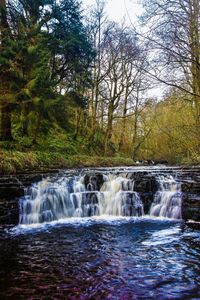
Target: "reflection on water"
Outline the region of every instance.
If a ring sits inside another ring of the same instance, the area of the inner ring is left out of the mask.
[[[116,220],[90,219],[79,222],[75,220],[70,223],[45,224],[37,228],[23,227],[12,230],[0,229],[0,299],[156,299],[200,299],[200,233],[191,231],[175,221],[126,218],[120,218]]]

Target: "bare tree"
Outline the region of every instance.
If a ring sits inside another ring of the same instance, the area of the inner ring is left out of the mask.
[[[107,19],[104,11],[105,9],[105,0],[96,0],[95,6],[91,8],[90,14],[90,18],[86,18],[88,25],[88,30],[90,37],[93,42],[93,46],[96,52],[95,57],[93,61],[92,74],[92,88],[89,95],[90,102],[89,103],[89,112],[91,120],[90,136],[89,139],[91,145],[94,141],[98,122],[98,112],[99,106],[103,106],[100,103],[100,93],[99,89],[104,75],[101,68],[103,57],[102,52],[103,54],[102,43],[104,33],[104,29],[106,25]]]
[[[105,137],[105,147],[104,151],[106,155],[108,149],[108,145],[111,141],[113,130],[113,122],[115,118],[115,115],[119,107],[122,107],[123,113],[122,117],[124,121],[122,127],[125,128],[126,126],[126,120],[128,109],[128,105],[129,97],[134,88],[134,83],[137,71],[132,63],[139,57],[139,51],[134,34],[127,28],[123,26],[119,26],[114,23],[110,23],[105,33],[103,46],[104,52],[104,63],[102,66],[103,73],[105,74],[101,87],[101,94],[105,102],[107,107],[106,111],[107,115],[106,121],[107,121]],[[121,132],[121,139],[123,144],[124,130],[123,128],[123,135]]]
[[[144,5],[146,12],[143,18],[145,24],[148,24],[148,31],[143,36],[151,43],[152,53],[152,71],[147,72],[148,75],[153,78],[172,87],[178,88],[184,92],[187,97],[193,104],[195,108],[195,114],[196,124],[200,126],[200,40],[199,36],[200,24],[200,7],[199,0],[147,0],[143,0]]]

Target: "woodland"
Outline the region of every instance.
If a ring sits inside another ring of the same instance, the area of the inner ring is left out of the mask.
[[[141,0],[144,10],[137,27],[132,24],[128,26],[125,21],[117,23],[109,20],[105,12],[105,1],[97,0],[95,5],[83,11],[81,2],[76,0],[0,0],[0,171],[5,172],[14,172],[20,169],[42,165],[68,166],[112,164],[130,164],[138,160],[165,160],[172,164],[191,164],[200,163],[200,0]],[[163,92],[158,97],[152,96],[151,91],[158,87]],[[131,23],[131,13],[128,18]]]

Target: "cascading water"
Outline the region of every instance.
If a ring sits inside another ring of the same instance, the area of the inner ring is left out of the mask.
[[[102,200],[104,204],[101,208],[101,215],[127,216],[143,216],[143,205],[137,192],[133,191],[134,187],[134,182],[131,180],[121,177],[122,176],[117,177],[111,174],[104,177],[105,181],[101,189],[101,194],[98,194]]]
[[[181,219],[181,203],[182,199],[181,192],[181,184],[177,182],[176,181],[171,175],[163,175],[158,177],[157,176],[157,181],[159,184],[159,189],[156,193],[150,211],[150,216],[163,217],[171,218],[176,219]]]
[[[62,177],[56,180],[45,179],[26,190],[25,197],[21,201],[20,224],[31,224],[49,222],[65,218],[76,217],[86,217],[107,215],[116,216],[143,216],[143,205],[138,194],[134,190],[134,181],[123,177],[114,175],[103,175],[102,186],[99,188],[93,177],[89,178],[89,183],[85,183],[84,177]]]
[[[130,217],[134,216],[139,217],[144,215],[143,205],[141,193],[137,193],[137,186],[135,186],[134,173],[130,176],[124,173],[120,175],[111,174],[104,175],[101,173],[90,175],[86,174],[82,176],[62,176],[55,178],[44,179],[40,182],[35,184],[26,190],[25,195],[21,200],[20,211],[20,224],[31,224],[49,222],[66,218],[78,217],[79,218],[97,216],[123,216]],[[158,184],[158,190],[155,194],[150,210],[149,215],[155,217],[164,217],[176,219],[181,219],[181,191],[180,184],[170,175],[161,175],[159,176],[155,174],[153,178]],[[140,180],[143,180],[143,178],[140,173]]]

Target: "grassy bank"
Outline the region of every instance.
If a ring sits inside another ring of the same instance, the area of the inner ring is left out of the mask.
[[[0,174],[14,174],[18,172],[23,172],[29,170],[45,170],[51,168],[62,168],[85,167],[117,166],[124,165],[133,165],[133,161],[129,158],[119,157],[101,157],[97,156],[77,155],[70,155],[57,152],[35,151],[25,151],[27,152],[17,151],[4,150],[0,152]]]

